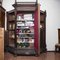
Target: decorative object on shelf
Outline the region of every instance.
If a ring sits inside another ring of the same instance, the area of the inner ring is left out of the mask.
[[[24,14],[24,19],[26,20],[30,20],[31,19],[32,21],[32,14]]]
[[[42,28],[42,25],[40,25],[40,28]]]

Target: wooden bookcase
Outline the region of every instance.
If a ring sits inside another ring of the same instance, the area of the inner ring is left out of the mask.
[[[38,31],[39,30],[38,27],[38,10],[37,3],[33,2],[27,2],[29,3],[23,2],[18,2],[14,4],[13,5],[15,9],[7,12],[7,21],[8,35],[9,37],[8,38],[9,42],[7,43],[9,43],[7,49],[9,51],[15,54],[22,55],[34,55],[38,54],[39,49],[40,47],[38,45],[38,39],[39,41],[38,37],[39,39],[38,34],[39,34]]]

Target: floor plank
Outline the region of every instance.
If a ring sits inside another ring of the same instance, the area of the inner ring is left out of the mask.
[[[33,56],[15,56],[9,53],[5,53],[5,54],[4,58],[5,56],[4,60],[60,60],[60,53],[49,52],[45,53],[40,54],[40,56],[39,57]]]

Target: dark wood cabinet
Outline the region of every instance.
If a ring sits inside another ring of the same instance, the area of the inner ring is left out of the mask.
[[[0,27],[5,27],[5,10],[1,5],[0,8]]]
[[[21,2],[17,3],[13,5],[15,9],[11,11],[8,11],[7,14],[7,22],[8,36],[8,48],[7,46],[8,51],[13,52],[11,53],[15,53],[21,55],[32,55],[41,54],[39,53],[38,53],[40,46],[39,48],[38,44],[39,46],[38,41],[39,40],[38,37],[39,39],[38,34],[39,34],[38,31],[39,30],[38,25],[39,21],[38,23],[39,19],[38,21],[38,8],[36,2],[26,2],[28,3],[24,2]]]
[[[60,29],[58,29],[58,44],[60,44]]]
[[[46,52],[46,11],[42,11],[41,9],[40,14],[40,52]]]

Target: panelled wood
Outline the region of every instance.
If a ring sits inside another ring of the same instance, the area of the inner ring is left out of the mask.
[[[4,60],[4,28],[0,28],[0,60]]]
[[[40,31],[40,26],[39,28],[40,24],[39,21],[40,23],[40,4],[38,2],[38,53],[40,56],[40,33],[39,35]]]
[[[5,27],[5,10],[1,5],[0,8],[0,27]]]
[[[27,56],[29,57],[25,56],[19,56],[15,57],[11,54],[7,53],[5,53],[5,59],[3,60],[60,60],[60,53],[56,53],[56,54],[53,52],[46,52],[48,53],[44,53],[37,57],[33,56]]]

